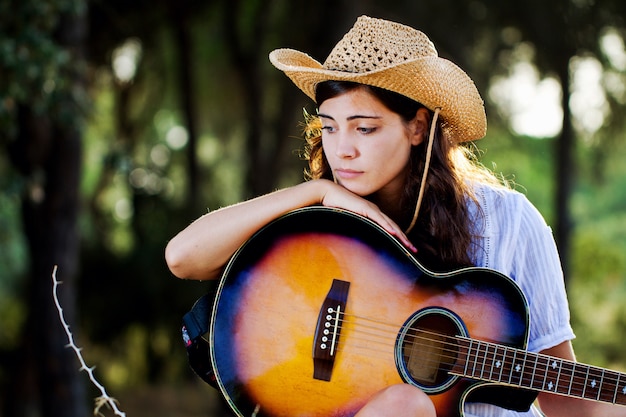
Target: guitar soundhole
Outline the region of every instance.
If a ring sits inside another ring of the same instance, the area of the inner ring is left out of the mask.
[[[407,382],[412,383],[428,393],[442,392],[455,382],[456,377],[449,374],[458,357],[458,348],[455,336],[464,335],[465,331],[462,324],[456,315],[448,310],[436,308],[422,311],[417,313],[407,321],[399,337],[399,343],[402,360],[400,366],[400,370]]]

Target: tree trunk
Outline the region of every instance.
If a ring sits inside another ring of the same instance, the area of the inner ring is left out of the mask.
[[[189,213],[195,216],[198,212],[202,203],[199,198],[200,188],[200,173],[197,152],[198,143],[197,133],[195,96],[193,70],[194,66],[192,46],[192,38],[189,33],[190,21],[189,15],[190,5],[188,1],[183,0],[183,2],[173,7],[172,11],[174,32],[178,54],[178,87],[183,114],[188,134],[188,141],[186,149],[187,155],[187,175],[188,181],[186,206]]]
[[[570,252],[572,228],[572,221],[569,204],[574,181],[575,165],[574,157],[575,137],[573,129],[569,104],[570,98],[570,90],[569,61],[565,56],[559,68],[558,73],[562,89],[563,126],[561,134],[556,143],[556,163],[555,200],[556,224],[555,238],[559,249],[566,284],[568,280],[570,259]]]
[[[18,354],[12,376],[11,392],[7,396],[6,416],[81,417],[91,414],[86,408],[84,378],[79,371],[79,364],[72,351],[66,347],[68,341],[53,300],[52,273],[54,265],[58,265],[57,278],[64,283],[60,288],[60,299],[66,318],[71,325],[77,323],[76,316],[75,284],[79,254],[79,239],[77,227],[81,165],[81,112],[70,91],[81,91],[84,81],[78,72],[66,75],[75,88],[66,91],[53,106],[55,115],[38,113],[28,106],[20,107],[18,113],[19,134],[10,149],[11,161],[29,184],[22,201],[22,222],[30,253],[30,266],[28,288],[28,315],[24,331],[23,345]],[[85,15],[81,13],[61,20],[58,33],[59,43],[68,49],[79,59],[86,34]],[[79,67],[74,64],[72,71]]]

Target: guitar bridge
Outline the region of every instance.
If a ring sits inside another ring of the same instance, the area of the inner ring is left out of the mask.
[[[314,372],[314,378],[319,380],[330,381],[337,351],[347,300],[350,282],[334,279],[330,289],[321,307],[318,318],[314,340],[313,350]]]

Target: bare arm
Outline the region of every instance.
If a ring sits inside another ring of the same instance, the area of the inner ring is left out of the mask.
[[[541,409],[548,417],[626,417],[626,407],[580,399],[566,397],[554,394],[546,393],[541,393],[538,398]],[[575,360],[575,355],[570,342],[564,342],[554,347],[541,352],[547,355],[561,357],[570,360]]]
[[[406,246],[413,247],[396,224],[392,221],[373,204],[361,198],[338,185],[326,180],[313,180],[250,200],[211,212],[199,218],[173,238],[166,247],[165,256],[168,266],[173,274],[180,278],[203,280],[218,278],[223,267],[236,250],[257,231],[269,222],[294,209],[320,203],[327,206],[344,208],[356,212],[374,220],[391,233],[399,237]]]

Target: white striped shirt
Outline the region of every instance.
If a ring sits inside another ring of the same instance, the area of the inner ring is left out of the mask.
[[[475,242],[477,248],[474,261],[475,265],[494,269],[512,278],[519,286],[528,299],[530,316],[528,351],[538,352],[575,338],[570,323],[569,309],[560,261],[551,230],[539,212],[524,195],[516,191],[481,185],[477,187],[476,194],[484,219],[477,224],[477,233],[480,237]],[[519,413],[484,404],[465,404],[465,415],[474,417],[507,417],[522,416],[527,417],[542,415],[534,407],[526,413]],[[475,216],[477,208],[472,204]]]

